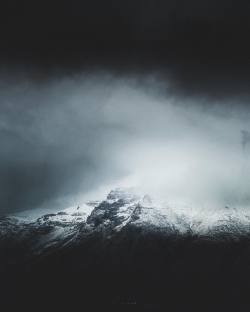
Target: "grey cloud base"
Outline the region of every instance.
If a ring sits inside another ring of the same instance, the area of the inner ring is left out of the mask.
[[[184,97],[178,96],[177,90],[172,89],[170,81],[166,89],[166,82],[155,76],[147,76],[143,80],[136,77],[118,78],[106,73],[93,73],[41,82],[32,82],[28,79],[10,81],[2,79],[0,91],[0,173],[0,202],[1,214],[43,207],[54,209],[59,206],[63,208],[79,202],[84,194],[109,184],[119,186],[120,181],[127,179],[127,184],[138,184],[146,190],[164,196],[194,200],[200,203],[217,202],[239,206],[248,204],[249,164],[247,143],[243,153],[241,142],[242,138],[241,130],[248,131],[249,110],[243,100],[235,109],[234,100],[212,100],[208,98]]]

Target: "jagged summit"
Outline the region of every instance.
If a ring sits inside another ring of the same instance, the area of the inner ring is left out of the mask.
[[[139,195],[135,193],[133,189],[120,189],[120,188],[111,191],[108,195],[106,200],[102,202],[97,206],[96,206],[87,219],[87,223],[93,227],[103,227],[101,228],[107,227],[112,229],[118,231],[125,227],[129,225],[149,227],[153,227],[157,228],[162,227],[166,228],[169,227],[169,223],[165,215],[160,212],[154,204],[152,200],[149,195]]]
[[[111,202],[118,201],[118,200],[126,202],[126,203],[135,201],[139,199],[140,198],[138,194],[135,193],[135,189],[133,188],[116,188],[113,190],[111,190],[107,196],[106,201]]]

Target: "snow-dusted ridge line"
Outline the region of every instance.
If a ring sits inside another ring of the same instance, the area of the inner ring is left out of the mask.
[[[92,233],[101,232],[109,237],[123,230],[129,230],[131,226],[145,230],[152,231],[160,231],[168,235],[194,235],[202,237],[214,238],[223,237],[237,238],[245,235],[250,236],[250,215],[237,210],[226,207],[216,212],[208,214],[209,213],[195,211],[186,205],[179,209],[180,207],[163,204],[158,203],[151,199],[149,195],[138,194],[131,189],[124,189],[118,188],[110,192],[105,200],[100,202],[90,202],[85,206],[72,207],[56,213],[46,214],[34,220],[30,220],[15,216],[9,216],[0,218],[0,240],[9,239],[20,241],[28,239],[32,242],[33,248],[37,252],[57,246],[66,246],[77,242]]]

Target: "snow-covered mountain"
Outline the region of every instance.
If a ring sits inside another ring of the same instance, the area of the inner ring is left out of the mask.
[[[247,301],[249,296],[250,258],[249,244],[250,238],[250,217],[247,212],[227,207],[211,210],[196,210],[194,206],[186,203],[168,202],[162,203],[148,195],[142,194],[132,189],[119,189],[111,191],[104,200],[91,202],[54,213],[45,214],[33,219],[17,216],[7,216],[0,218],[0,271],[3,291],[7,292],[8,304],[12,299],[15,286],[18,300],[30,294],[34,301],[45,303],[45,310],[52,299],[56,307],[66,299],[70,310],[75,302],[78,307],[83,301],[91,304],[95,301],[121,304],[133,302],[161,302],[174,305],[179,303],[180,293],[182,298],[194,298],[193,293],[202,298],[205,293],[210,297],[204,302],[209,302],[213,290],[216,297],[223,291],[227,302],[229,293],[246,294]],[[186,300],[180,310],[186,309]]]
[[[56,247],[70,246],[78,242],[86,236],[96,233],[101,233],[108,238],[122,231],[128,231],[133,228],[139,229],[145,232],[157,232],[167,235],[191,235],[211,239],[237,238],[250,234],[250,216],[233,209],[226,207],[215,214],[205,215],[201,213],[191,213],[187,206],[179,210],[166,204],[160,204],[151,199],[149,195],[139,195],[132,189],[125,189],[117,188],[109,193],[106,199],[100,202],[88,202],[86,207],[73,207],[56,213],[46,214],[34,220],[30,220],[15,216],[5,216],[0,219],[0,242],[10,241],[21,242],[25,242],[29,241],[33,251],[37,253]],[[86,213],[88,209],[91,213]]]

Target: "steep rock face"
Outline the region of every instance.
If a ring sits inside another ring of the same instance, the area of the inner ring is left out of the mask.
[[[95,229],[101,228],[116,231],[118,231],[129,226],[132,226],[148,228],[156,230],[161,228],[167,231],[176,231],[174,225],[169,222],[167,215],[162,214],[162,212],[155,207],[151,199],[148,195],[138,196],[120,189],[109,192],[106,200],[102,202],[95,208],[87,219],[87,224]]]

